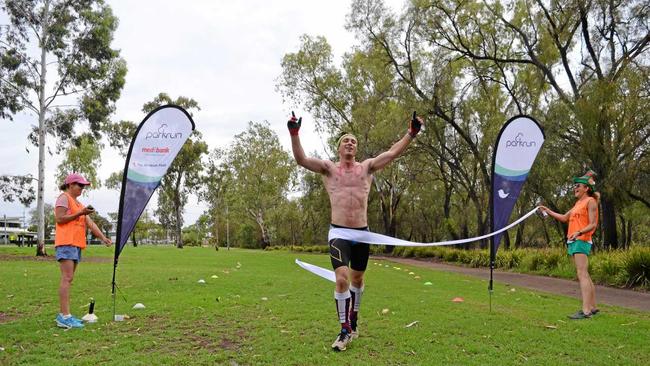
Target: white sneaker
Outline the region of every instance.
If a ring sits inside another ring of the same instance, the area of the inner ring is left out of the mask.
[[[351,321],[352,332],[350,333],[352,339],[355,339],[359,337],[359,332],[358,327],[356,319],[355,321]]]
[[[352,340],[351,334],[348,333],[346,329],[342,329],[340,334],[338,335],[336,339],[332,345],[332,349],[335,351],[342,351],[346,350],[347,346]]]

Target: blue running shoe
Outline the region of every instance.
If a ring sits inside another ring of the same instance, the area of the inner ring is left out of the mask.
[[[66,318],[61,314],[59,313],[56,318],[56,323],[58,327],[67,329],[76,328],[83,328],[84,326],[79,320],[71,316]]]

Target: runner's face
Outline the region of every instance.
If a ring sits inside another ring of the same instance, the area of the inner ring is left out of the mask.
[[[339,148],[339,152],[340,156],[350,156],[354,157],[356,155],[357,143],[357,139],[351,136],[345,136],[341,141]]]

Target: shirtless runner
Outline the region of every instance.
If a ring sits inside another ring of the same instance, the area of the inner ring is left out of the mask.
[[[387,151],[360,163],[355,160],[358,140],[351,134],[342,134],[337,143],[339,161],[335,162],[306,156],[302,147],[298,133],[301,126],[302,118],[297,119],[293,114],[287,124],[291,135],[293,155],[298,165],[321,175],[330,200],[331,210],[331,228],[345,228],[368,231],[367,218],[368,197],[374,172],[379,171],[402,154],[419,132],[423,123],[423,119],[413,114],[407,133]],[[331,261],[336,277],[335,302],[341,328],[340,332],[332,346],[334,351],[344,351],[353,338],[357,338],[359,334],[357,325],[359,309],[364,288],[364,273],[366,269],[369,255],[369,244],[333,238],[329,243]]]

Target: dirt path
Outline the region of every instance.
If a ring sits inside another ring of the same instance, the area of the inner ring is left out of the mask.
[[[525,274],[500,271],[494,271],[494,277],[495,282],[519,286],[550,293],[574,297],[580,299],[579,287],[577,281]],[[650,311],[650,293],[609,287],[606,286],[596,285],[596,294],[598,303],[612,305],[645,311]],[[484,279],[489,281],[489,270],[482,268],[475,268],[463,267],[425,260],[390,257],[379,257],[373,256],[373,258],[391,261],[416,266],[435,269],[444,271],[460,273]]]

